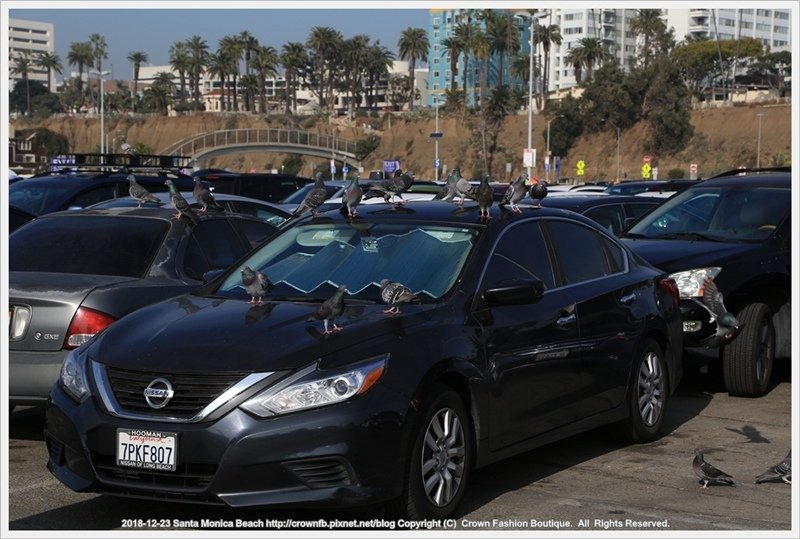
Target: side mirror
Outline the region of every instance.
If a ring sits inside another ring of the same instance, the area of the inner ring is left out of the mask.
[[[483,296],[486,302],[490,306],[517,305],[534,303],[544,294],[544,285],[542,281],[537,279],[521,279],[506,283],[497,283],[484,291]]]
[[[223,269],[212,269],[203,273],[202,278],[204,283],[208,283],[214,280],[220,275],[226,271]]]

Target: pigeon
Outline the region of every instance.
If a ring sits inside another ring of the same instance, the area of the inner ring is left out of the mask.
[[[224,211],[224,208],[217,203],[212,194],[211,191],[204,186],[199,178],[195,178],[194,181],[193,195],[197,203],[201,205],[201,209],[198,211],[205,212],[208,208],[210,206],[217,210]]]
[[[534,207],[541,207],[541,200],[546,197],[548,191],[545,182],[537,179],[535,177],[531,179],[531,184],[529,190],[529,196],[534,202]]]
[[[474,198],[473,187],[470,182],[461,176],[459,167],[455,167],[451,175],[451,178],[448,178],[448,192],[444,199],[447,202],[453,201],[456,196],[461,196],[460,201],[454,202],[459,205],[462,205],[466,197]],[[452,176],[455,176],[455,180],[451,183]]]
[[[780,463],[776,464],[763,473],[757,476],[755,480],[756,484],[773,481],[782,480],[786,485],[791,485],[791,449]]]
[[[324,330],[323,335],[329,334],[335,331],[340,331],[342,328],[335,323],[335,319],[343,313],[345,308],[344,295],[347,290],[345,285],[340,285],[332,296],[324,301],[306,321],[324,320]],[[329,331],[328,326],[329,320],[333,325],[333,329]]]
[[[257,303],[261,305],[263,296],[271,289],[273,285],[265,274],[259,271],[254,271],[248,266],[244,266],[241,270],[242,282],[246,291],[251,297],[249,304]]]
[[[385,313],[392,314],[400,314],[399,304],[409,302],[417,298],[410,288],[397,281],[392,281],[388,279],[383,279],[380,283],[380,291],[381,299],[386,303],[391,306],[390,309],[382,311]]]
[[[699,449],[695,449],[695,456],[693,462],[693,469],[695,474],[700,478],[703,483],[702,488],[707,488],[708,484],[724,484],[734,486],[735,484],[733,477],[717,468],[704,460],[703,454]]]
[[[743,326],[725,307],[723,301],[723,296],[712,279],[706,278],[701,288],[703,298],[702,302],[695,298],[691,298],[694,302],[698,304],[708,311],[711,316],[712,320],[716,322],[717,328],[715,334],[707,337],[700,342],[705,346],[719,346],[729,343],[740,333]]]
[[[168,186],[170,193],[170,200],[174,208],[177,212],[173,218],[177,219],[183,216],[187,217],[193,223],[197,224],[197,216],[184,197],[178,191],[171,179],[167,179],[164,184]]]
[[[122,151],[126,154],[131,155],[137,155],[137,153],[135,149],[132,145],[127,142],[126,142],[124,138],[119,139],[120,143],[120,147]]]
[[[435,200],[439,200],[443,199],[452,200],[452,196],[454,196],[455,189],[455,185],[458,180],[460,176],[460,171],[459,167],[455,167],[450,174],[447,179],[445,185],[443,185],[441,189],[434,197]],[[453,194],[451,197],[451,192]]]
[[[489,182],[489,178],[488,174],[484,173],[480,182],[475,191],[475,197],[479,205],[480,211],[480,220],[491,220],[490,211],[494,198],[494,192]]]
[[[528,178],[527,174],[523,173],[514,181],[510,183],[504,194],[503,198],[499,205],[502,206],[509,204],[512,212],[517,213],[521,213],[521,211],[517,205],[525,196],[527,193],[527,188],[526,183]]]
[[[346,208],[348,217],[353,217],[358,215],[356,207],[357,208],[363,197],[363,190],[359,183],[359,178],[355,176],[344,192],[343,201],[343,208]]]
[[[132,198],[136,199],[138,203],[138,207],[141,207],[144,202],[150,201],[159,203],[160,200],[137,182],[133,174],[129,174],[127,178],[129,182],[129,194]]]
[[[408,172],[397,174],[393,177],[371,184],[364,195],[364,200],[378,196],[383,196],[385,203],[393,203],[394,196],[400,198],[399,204],[403,204],[405,201],[402,196],[402,193],[406,192],[414,182],[415,176],[414,171],[406,171]]]
[[[292,218],[300,217],[305,213],[309,211],[316,217],[319,214],[318,209],[324,202],[327,198],[328,194],[324,182],[322,172],[316,172],[314,187],[309,191],[300,204],[291,215]]]

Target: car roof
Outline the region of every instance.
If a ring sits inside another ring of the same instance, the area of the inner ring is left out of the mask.
[[[542,200],[543,206],[557,207],[570,209],[574,208],[582,210],[591,207],[619,203],[647,203],[658,204],[662,202],[663,198],[653,196],[621,195],[603,193],[599,194],[577,194],[566,194],[553,197],[547,197]]]
[[[743,184],[755,186],[791,186],[791,169],[781,169],[761,172],[756,172],[746,173],[742,175],[738,174],[719,176],[703,180],[703,185],[726,186],[742,185]]]
[[[134,207],[96,208],[89,208],[73,210],[65,210],[46,214],[36,218],[38,220],[55,217],[60,217],[111,216],[128,218],[129,217],[159,219],[174,221],[175,210],[171,207],[162,206],[160,207]],[[237,213],[219,212],[195,212],[199,221],[223,217],[242,218],[264,222],[249,216]]]

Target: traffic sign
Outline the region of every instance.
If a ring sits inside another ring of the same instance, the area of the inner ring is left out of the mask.
[[[645,163],[642,167],[641,171],[643,180],[644,179],[650,179],[652,169],[650,165],[651,164]]]
[[[439,139],[443,137],[443,132],[439,132],[441,131],[437,132],[434,132],[430,133],[429,138],[435,139]]]
[[[345,164],[342,169],[343,174],[347,174],[349,171],[350,170],[348,166]]]
[[[437,158],[434,161],[434,168],[438,168],[437,169],[441,167],[441,160]]]
[[[647,154],[646,153],[643,157],[643,163],[650,165],[652,161],[652,159],[651,155]]]
[[[536,149],[531,149],[529,148],[524,150],[523,157],[523,165],[526,167],[536,167]]]
[[[383,171],[386,173],[392,173],[396,171],[396,170],[400,168],[400,162],[397,160],[383,160]]]
[[[697,173],[698,171],[698,165],[695,163],[691,163],[689,169],[691,173]]]
[[[585,173],[585,168],[586,164],[583,160],[579,160],[576,164],[576,174],[579,176],[583,176]]]

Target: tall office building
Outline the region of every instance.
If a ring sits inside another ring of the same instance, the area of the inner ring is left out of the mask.
[[[28,77],[29,80],[37,80],[47,85],[48,77],[47,71],[35,64],[35,60],[40,52],[54,53],[54,26],[50,23],[9,18],[9,47],[10,67],[14,67],[14,59],[25,51],[29,52],[34,63]],[[17,81],[22,80],[22,76],[9,74],[9,87],[12,88]],[[56,92],[56,74],[51,72],[50,81],[50,92]]]

